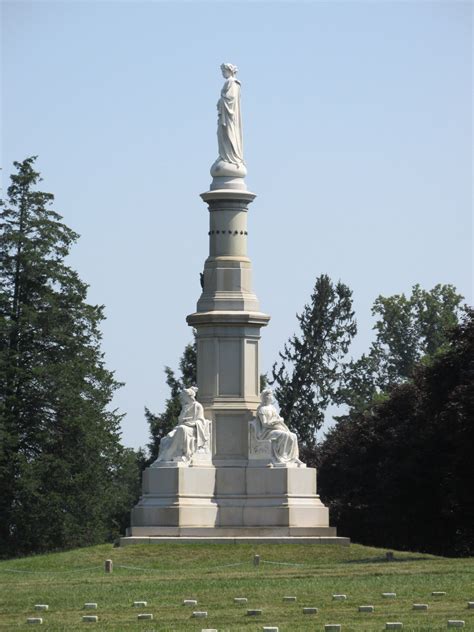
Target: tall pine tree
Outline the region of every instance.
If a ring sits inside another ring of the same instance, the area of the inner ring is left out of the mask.
[[[346,356],[352,339],[357,331],[356,323],[352,306],[352,292],[346,285],[340,282],[334,284],[328,276],[324,274],[317,278],[310,301],[297,316],[301,331],[289,339],[280,355],[280,362],[273,365],[271,383],[276,384],[275,395],[280,406],[282,415],[292,430],[297,433],[301,446],[306,454],[302,458],[309,458],[316,445],[315,433],[323,425],[326,409],[331,403],[339,403],[339,389],[343,374]]]
[[[100,324],[104,317],[102,307],[86,303],[87,286],[66,263],[66,258],[78,235],[61,222],[62,217],[49,208],[54,195],[35,190],[41,176],[34,169],[35,156],[14,164],[16,169],[7,192],[7,199],[1,202],[0,265],[0,556],[92,544],[117,534],[125,510],[133,501],[134,490],[123,482],[134,478],[135,460],[120,444],[119,427],[121,416],[109,406],[115,391],[120,385],[105,365],[100,346]]]

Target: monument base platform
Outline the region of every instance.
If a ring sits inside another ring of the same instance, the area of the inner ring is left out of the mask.
[[[311,468],[227,467],[201,466],[197,467],[151,467],[146,469],[143,476],[143,496],[132,511],[132,521],[125,537],[120,540],[121,545],[145,543],[175,542],[230,543],[254,543],[349,544],[349,539],[337,537],[336,529],[329,526],[328,509],[324,506],[316,492],[316,471]]]
[[[335,536],[301,536],[279,535],[270,536],[264,535],[247,536],[239,535],[232,536],[228,535],[219,535],[220,529],[216,527],[214,536],[159,536],[155,537],[137,536],[127,536],[120,539],[120,546],[124,546],[136,544],[161,544],[165,543],[202,544],[302,544],[306,545],[329,544],[349,546],[351,542],[349,538]]]

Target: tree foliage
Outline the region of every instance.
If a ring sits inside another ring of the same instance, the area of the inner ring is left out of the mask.
[[[296,432],[303,448],[308,451],[313,450],[316,442],[315,433],[323,425],[325,412],[329,404],[339,402],[339,389],[344,372],[345,360],[351,341],[357,330],[352,304],[352,291],[341,282],[334,284],[327,275],[321,275],[316,281],[309,304],[305,305],[301,314],[297,315],[300,331],[289,339],[280,355],[280,361],[273,366],[271,383],[276,384],[275,393],[282,415],[292,430]]]
[[[469,483],[474,479],[474,462],[472,458],[474,437],[474,311],[468,310],[463,322],[454,329],[430,363],[418,363],[412,373],[412,380],[395,386],[384,401],[373,404],[365,410],[353,411],[330,431],[319,452],[319,483],[323,498],[331,507],[333,521],[338,525],[340,532],[362,543],[448,555],[472,555],[474,551],[474,502]]]
[[[135,492],[124,484],[134,470],[136,459],[120,445],[119,438],[120,413],[109,409],[113,394],[120,385],[105,365],[100,346],[100,324],[104,317],[103,307],[86,303],[87,287],[65,260],[78,235],[61,222],[61,216],[49,208],[54,195],[35,190],[41,176],[34,170],[35,157],[14,163],[16,171],[12,176],[6,200],[1,202],[0,267],[0,556],[91,544],[116,535],[125,510]]]
[[[413,286],[411,295],[407,297],[403,294],[386,297],[380,296],[376,299],[371,312],[377,319],[374,326],[376,337],[370,348],[369,352],[351,363],[346,374],[344,393],[342,399],[353,408],[362,410],[374,399],[378,398],[392,386],[399,384],[411,378],[415,366],[422,361],[427,362],[438,353],[442,352],[447,343],[448,333],[458,322],[465,308],[461,305],[463,298],[452,285],[437,284],[432,290],[424,290],[418,285]]]
[[[170,393],[165,405],[165,409],[163,413],[155,414],[145,407],[145,414],[150,430],[150,440],[148,447],[150,455],[149,462],[153,462],[158,456],[160,441],[165,436],[173,429],[177,422],[181,407],[179,396],[180,392],[185,388],[195,385],[197,381],[196,372],[197,359],[196,342],[194,341],[186,346],[179,362],[179,368],[180,376],[176,377],[174,372],[170,367],[166,366],[164,370],[166,375],[166,382],[170,390]]]

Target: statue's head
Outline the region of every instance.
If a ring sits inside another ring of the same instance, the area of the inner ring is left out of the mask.
[[[226,79],[237,74],[238,70],[237,66],[234,65],[229,63],[222,63],[220,67],[223,75]]]
[[[273,402],[273,392],[271,388],[270,387],[266,387],[261,393],[261,402],[264,404],[269,404]]]
[[[198,390],[198,388],[194,386],[193,386],[183,390],[180,395],[180,398],[183,403],[189,401],[194,401]]]

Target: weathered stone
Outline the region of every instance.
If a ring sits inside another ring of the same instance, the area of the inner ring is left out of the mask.
[[[413,604],[413,610],[420,611],[424,611],[428,610],[428,604]]]
[[[263,628],[263,632],[279,632],[279,628],[278,627],[274,627],[264,626]]]
[[[255,616],[263,614],[261,609],[250,609],[248,610],[247,611],[247,615],[250,616]]]
[[[241,604],[246,604],[248,601],[248,599],[244,597],[235,597],[234,599],[234,603]]]
[[[186,599],[183,601],[183,605],[192,606],[194,606],[198,604],[197,600],[191,599]]]
[[[283,599],[284,602],[295,602],[297,601],[297,597],[295,596],[284,596]]]
[[[27,618],[27,623],[30,624],[43,624],[43,619],[39,617],[29,617],[31,618]]]
[[[113,571],[113,561],[109,559],[107,560],[105,560],[104,567],[105,572],[108,573],[112,573]]]
[[[396,598],[396,593],[392,592],[384,592],[383,594],[382,592],[382,597],[387,598]]]
[[[85,615],[82,617],[82,621],[88,623],[94,623],[98,622],[98,616],[96,615]]]
[[[385,629],[402,629],[403,627],[403,623],[399,622],[387,622],[385,626]]]
[[[304,607],[303,610],[303,614],[317,614],[318,612],[318,608],[314,607]]]
[[[98,608],[98,604],[94,602],[88,602],[84,604],[84,608],[87,609],[96,609]]]
[[[444,591],[433,591],[432,594],[432,596],[445,596],[446,594],[446,592]]]
[[[146,607],[147,605],[147,601],[137,601],[133,602],[133,607]]]
[[[474,609],[474,601],[469,601],[467,604],[467,608],[470,609]]]
[[[153,614],[149,613],[142,613],[137,615],[137,619],[140,620],[153,620]]]
[[[343,594],[333,594],[332,596],[333,600],[339,601],[343,601],[347,599],[347,595]]]
[[[465,624],[466,623],[462,620],[448,620],[448,627],[457,628],[464,628]]]
[[[341,629],[341,624],[326,624],[324,629],[325,629],[326,632],[339,632]]]
[[[40,611],[46,611],[49,609],[49,605],[45,604],[36,604],[34,607],[35,610]]]
[[[374,612],[374,606],[372,605],[362,605],[358,607],[359,612]]]
[[[195,618],[205,618],[208,616],[208,612],[206,611],[194,611],[192,615]]]

